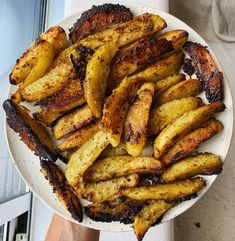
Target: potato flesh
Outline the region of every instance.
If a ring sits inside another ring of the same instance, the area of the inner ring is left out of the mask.
[[[198,127],[207,120],[215,114],[224,110],[225,109],[225,105],[221,102],[214,102],[214,103],[197,108],[186,113],[182,116],[177,119],[160,132],[160,133],[157,137],[154,142],[154,157],[156,158],[160,158],[164,153],[169,148],[173,145],[176,140],[184,136],[192,130],[196,129]]]
[[[216,173],[221,170],[222,166],[222,163],[219,157],[215,155],[207,153],[203,154],[201,154],[194,156],[188,157],[174,164],[165,170],[161,177],[162,181],[165,182],[172,182],[177,180],[181,180],[186,178],[191,177],[198,175],[206,175]]]
[[[104,149],[108,146],[109,142],[106,135],[103,131],[98,131],[95,135],[81,146],[77,151],[73,153],[70,159],[66,169],[66,177],[70,185],[75,186],[77,185],[80,179],[89,166],[91,166],[96,159]]]
[[[84,175],[84,179],[87,181],[92,182],[96,182],[110,179],[132,173],[156,173],[160,172],[163,168],[163,166],[160,161],[159,161],[152,157],[143,156],[139,157],[123,156],[114,156],[112,157],[107,158],[100,160],[98,160],[89,168],[88,169]]]
[[[128,154],[126,150],[126,146],[124,142],[120,142],[120,143],[117,147],[113,147],[111,144],[106,148],[104,150],[101,154],[100,157],[103,158],[115,156],[123,156]]]
[[[164,104],[160,106],[155,107],[151,110],[149,120],[149,130],[148,128],[149,135],[156,135],[162,130],[169,124],[187,112],[191,110],[195,109],[203,104],[202,100],[200,98],[192,97],[187,97],[185,98],[173,100]]]

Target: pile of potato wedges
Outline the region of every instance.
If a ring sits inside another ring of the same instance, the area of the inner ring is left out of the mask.
[[[104,222],[118,221],[126,224],[133,223],[133,228],[138,240],[142,240],[148,229],[159,222],[164,214],[177,204],[195,197],[206,184],[203,175],[219,174],[222,170],[222,159],[211,153],[197,153],[198,147],[223,130],[223,124],[215,118],[216,114],[224,111],[223,96],[223,77],[206,47],[189,41],[190,37],[186,31],[179,29],[164,32],[167,24],[161,16],[147,13],[135,17],[129,8],[116,4],[103,4],[84,12],[71,29],[68,40],[63,28],[55,25],[38,37],[17,61],[10,75],[10,83],[19,87],[3,105],[8,125],[19,134],[21,139],[40,159],[42,173],[50,184],[58,199],[78,222],[82,222],[84,213],[93,220]],[[56,163],[62,161],[68,165],[64,174]],[[37,106],[38,112],[33,112],[25,107],[25,103]],[[86,199],[92,203],[88,206],[82,207],[79,199]],[[196,72],[188,74],[184,66],[186,62]],[[204,90],[209,103],[204,103],[199,96]],[[186,54],[191,61],[185,61]],[[151,150],[146,156],[146,149]]]

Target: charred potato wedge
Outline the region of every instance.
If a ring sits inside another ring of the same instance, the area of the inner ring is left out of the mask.
[[[179,160],[183,158],[195,150],[204,142],[208,140],[223,130],[223,124],[219,121],[214,119],[206,121],[202,126],[201,126],[178,141],[173,147],[168,150],[166,154],[162,156],[161,161],[166,166]]]
[[[106,135],[103,131],[98,131],[94,136],[83,144],[77,151],[73,153],[70,159],[66,169],[66,177],[70,185],[75,186],[77,185],[85,171],[90,167],[103,150],[107,147],[109,143],[108,139]]]
[[[126,224],[128,223],[132,223],[134,219],[134,216],[142,209],[145,204],[145,202],[138,201],[134,200],[124,197],[119,197],[119,198],[111,200],[107,200],[103,202],[99,203],[93,203],[89,205],[84,208],[84,211],[87,216],[93,220],[103,222],[107,222],[118,221],[122,222]]]
[[[154,100],[155,100],[164,92],[174,85],[175,85],[180,82],[184,80],[185,80],[186,76],[185,75],[181,73],[182,74],[175,74],[159,81],[156,83],[155,87],[155,91]]]
[[[183,46],[183,45],[187,40],[187,32],[182,30],[174,30],[164,34],[159,38],[146,39],[138,41],[136,44],[126,50],[121,51],[121,54],[118,54],[118,57],[116,57],[111,66],[110,74],[108,80],[108,92],[111,92],[112,89],[118,86],[118,85],[123,78],[133,73],[149,64],[155,62],[165,55],[170,53],[174,50],[176,50]]]
[[[158,201],[152,200],[145,206],[143,208],[134,218],[134,226],[133,224],[134,231],[138,241],[144,240],[143,239],[143,237],[150,227],[158,223],[167,210],[168,210],[174,206],[174,204],[170,203],[165,202],[167,201],[161,200]]]
[[[101,160],[97,160],[92,166],[88,168],[84,175],[84,180],[88,181],[89,182],[95,182],[107,180],[128,174],[135,173],[158,173],[162,171],[163,170],[163,166],[161,162],[152,157],[142,156],[138,157],[124,156],[112,156],[114,157],[109,157]]]
[[[32,119],[28,113],[26,108],[15,103],[10,100],[5,100],[3,104],[4,109],[6,114],[6,120],[9,127],[13,129],[17,133],[18,133],[22,141],[26,144],[29,149],[33,151],[35,155],[42,159],[53,161],[57,161],[57,157],[55,153],[55,150],[49,135],[43,127],[38,124]]]
[[[205,90],[206,96],[209,102],[222,101],[224,97],[223,82],[223,76],[221,72],[219,71],[217,66],[213,58],[206,47],[199,44],[188,41],[184,46],[184,50],[188,53],[192,60],[194,66],[196,70],[196,73],[198,77],[202,82]]]
[[[84,199],[86,199],[93,202],[102,202],[111,198],[120,196],[120,190],[127,187],[133,187],[137,185],[139,180],[139,178],[137,174],[131,174],[126,176],[120,177],[106,181],[104,181],[93,183],[79,183],[77,187],[75,187],[75,190],[78,196],[80,196]]]
[[[98,132],[99,128],[99,123],[97,122],[93,123],[91,123],[82,128],[79,129],[72,134],[61,143],[58,147],[60,151],[70,151],[79,148],[87,141],[92,137],[94,136],[94,134]]]
[[[191,156],[184,159],[172,165],[165,170],[160,179],[164,182],[173,182],[177,180],[181,180],[198,175],[208,175],[217,174],[221,173],[222,169],[222,162],[218,156],[208,153],[204,153],[206,154],[200,154],[195,156]]]
[[[225,107],[225,105],[221,102],[216,102],[197,108],[186,113],[182,116],[177,119],[165,128],[157,137],[154,142],[154,154],[155,158],[159,158],[173,145],[176,140],[184,136],[190,132],[191,131],[197,128],[216,113],[224,111]]]
[[[86,76],[84,84],[84,92],[86,101],[91,110],[91,111],[96,118],[101,118],[102,112],[104,101],[106,90],[108,74],[109,74],[109,66],[112,59],[118,49],[117,43],[107,43],[98,48],[91,58],[88,62],[86,69]]]
[[[152,101],[152,98],[154,94],[155,83],[144,83],[141,87],[134,98],[133,104],[130,107],[128,111],[124,126],[124,138],[126,142],[126,149],[128,153],[133,156],[137,156],[141,154],[144,147],[146,143],[147,135],[147,128],[149,116],[149,112]]]
[[[103,111],[103,115],[100,127],[107,134],[111,144],[115,147],[120,143],[120,141],[123,129],[124,123],[128,108],[128,103],[136,94],[141,85],[146,82],[155,82],[166,77],[171,75],[179,70],[183,60],[183,52],[177,52],[157,62],[141,72],[131,76],[124,79],[121,83],[112,93],[107,99],[105,103]]]
[[[51,186],[58,199],[65,207],[71,214],[71,215],[76,221],[81,222],[82,222],[83,218],[83,214],[82,207],[78,198],[74,193],[72,189],[68,184],[64,175],[60,170],[57,165],[49,161],[41,160],[41,172],[45,177]]]
[[[116,147],[114,147],[110,144],[107,148],[106,147],[102,153],[101,152],[100,158],[103,158],[115,156],[124,156],[128,154],[126,150],[126,146],[124,142],[120,142],[120,144]]]
[[[53,128],[53,134],[56,140],[57,138],[57,140],[67,135],[84,126],[88,124],[95,119],[90,109],[87,105],[85,105],[75,110],[59,119]]]
[[[69,31],[69,38],[72,43],[74,43],[81,40],[90,35],[94,34],[94,33],[102,31],[110,27],[114,24],[116,24],[126,22],[132,19],[133,15],[129,8],[127,8],[123,5],[115,4],[107,3],[109,4],[98,5],[100,6],[94,6],[93,4],[92,8],[84,12],[83,13],[79,19],[75,22],[73,26]]]
[[[190,79],[179,82],[175,85],[174,85],[160,95],[159,95],[155,104],[156,105],[161,105],[165,103],[173,100],[192,96],[196,96],[202,92],[202,86],[200,81],[196,79]]]
[[[51,70],[51,71],[41,78],[37,80],[23,89],[21,94],[23,99],[29,101],[29,102],[42,100],[52,95],[63,88],[69,83],[70,83],[72,75],[74,70],[72,66],[68,64],[62,64]]]
[[[164,184],[158,184],[147,187],[138,187],[126,188],[122,190],[122,194],[132,199],[139,200],[161,200],[159,199],[166,200],[178,200],[185,197],[195,194],[204,186],[205,186],[205,180],[202,178],[198,177],[198,178],[191,179],[187,179],[183,181],[179,181],[174,183]]]
[[[72,80],[67,86],[53,95],[45,99],[38,102],[37,104],[41,106],[44,110],[53,110],[54,112],[58,111],[59,112],[67,111],[72,109],[85,103],[85,99],[83,90],[80,83],[78,79],[74,80]]]
[[[164,104],[160,106],[154,107],[153,108],[150,113],[149,121],[148,126],[148,134],[151,136],[156,135],[168,125],[173,121],[175,120],[187,112],[203,105],[203,101],[199,98],[193,97],[187,97],[185,98],[173,100]]]

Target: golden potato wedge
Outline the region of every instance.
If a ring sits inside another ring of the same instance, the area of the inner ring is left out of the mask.
[[[89,107],[90,107],[91,111],[96,118],[101,118],[104,101],[106,90],[107,83],[107,79],[109,72],[110,67],[110,63],[113,57],[118,49],[117,43],[113,43],[109,43],[105,44],[98,48],[88,62],[86,69],[86,75],[84,85],[84,90],[85,98]]]
[[[47,97],[52,95],[63,88],[64,87],[70,82],[74,71],[73,66],[65,63],[58,66],[51,70],[51,71],[41,78],[37,80],[23,89],[21,94],[23,99],[31,102],[34,101],[38,101],[47,98]]]
[[[178,71],[182,63],[183,59],[183,52],[177,52],[157,62],[141,72],[126,78],[120,84],[107,99],[105,103],[103,111],[103,115],[100,127],[104,132],[106,132],[111,144],[115,147],[119,144],[128,107],[128,103],[136,94],[139,88],[143,83],[148,82],[155,82],[172,74]]]
[[[49,161],[41,160],[41,167],[40,171],[45,177],[51,186],[57,197],[59,202],[61,202],[65,207],[71,214],[71,215],[76,221],[81,222],[82,222],[83,218],[83,214],[82,207],[78,198],[74,193],[72,189],[68,184],[64,175],[58,167],[57,165]]]
[[[109,157],[104,159],[98,160],[91,166],[90,166],[84,174],[84,180],[88,181],[89,182],[95,182],[107,180],[128,174],[135,173],[158,173],[162,171],[163,170],[163,166],[161,162],[152,157],[144,156],[137,157],[125,156],[112,156],[114,157]]]
[[[124,126],[124,138],[126,142],[126,149],[128,153],[133,156],[138,156],[141,154],[144,147],[146,143],[147,135],[147,128],[149,116],[149,112],[152,101],[152,98],[154,94],[155,83],[144,83],[141,87],[134,98],[134,101],[130,107],[128,111]]]
[[[145,202],[134,200],[124,197],[118,197],[120,198],[105,201],[100,203],[93,203],[89,205],[84,207],[84,211],[87,216],[93,220],[103,222],[107,222],[118,221],[122,222],[126,224],[128,223],[132,223],[134,219],[134,217],[142,208],[145,204]]]
[[[103,158],[115,156],[123,156],[128,154],[126,150],[126,147],[125,142],[120,142],[120,143],[117,147],[113,147],[110,143],[110,145],[108,145],[108,147],[104,149],[102,153],[100,154],[100,158]]]
[[[191,156],[184,159],[172,165],[165,170],[160,179],[164,182],[173,182],[177,180],[181,180],[198,175],[208,175],[217,174],[221,172],[222,170],[222,162],[218,156],[208,153],[204,153],[206,154],[199,154],[195,156]]]
[[[160,106],[154,107],[153,108],[150,113],[148,127],[148,134],[152,136],[157,134],[162,130],[169,124],[187,112],[203,105],[203,103],[201,99],[196,97],[185,97],[187,98],[183,98],[170,101]]]
[[[188,35],[187,31],[181,30],[174,30],[164,34],[158,38],[156,37],[151,39],[147,38],[139,40],[137,43],[126,49],[121,51],[112,63],[111,68],[110,74],[108,80],[108,92],[110,93],[112,89],[118,86],[118,85],[123,78],[133,73],[149,64],[153,63],[154,61],[158,60],[163,56],[170,53],[174,50],[178,49],[183,46],[183,44],[187,41]]]
[[[145,206],[143,208],[134,218],[134,226],[133,224],[134,231],[138,241],[142,241],[145,234],[151,226],[152,226],[159,222],[162,217],[165,213],[165,212],[174,206],[174,204],[170,203],[165,202],[167,201],[161,200],[152,200]]]
[[[85,103],[85,99],[83,89],[82,89],[80,81],[78,79],[74,79],[64,88],[53,95],[45,99],[38,102],[37,104],[42,108],[45,110],[51,110],[55,112],[57,111],[60,112],[67,111],[72,109]]]
[[[53,126],[57,119],[59,119],[62,115],[63,117],[63,114],[65,113],[56,111],[50,110],[41,110],[43,111],[39,111],[34,113],[33,114],[34,119],[46,125],[47,126]]]
[[[93,183],[84,183],[80,184],[80,182],[76,188],[75,186],[75,192],[84,199],[87,199],[88,201],[97,202],[102,202],[109,199],[120,196],[120,190],[123,188],[136,186],[138,184],[139,178],[137,174],[128,174],[130,175],[120,177],[106,181],[104,181]]]
[[[98,131],[94,136],[83,144],[77,151],[73,153],[70,159],[66,169],[66,177],[68,181],[72,186],[76,186],[84,173],[93,163],[103,150],[107,147],[109,143],[108,139],[106,135],[103,131]]]
[[[3,107],[5,111],[7,124],[17,133],[18,133],[21,139],[27,146],[31,150],[41,159],[53,161],[57,161],[57,157],[53,142],[48,132],[42,126],[35,122],[29,114],[27,109],[20,105],[15,103],[11,100],[4,100]]]
[[[89,123],[91,124],[85,126],[84,127],[79,129],[72,134],[61,143],[58,147],[60,151],[70,151],[79,148],[96,133],[99,131],[99,123],[97,122],[93,123]]]
[[[167,151],[167,153],[162,156],[161,161],[165,166],[166,166],[179,160],[183,158],[195,150],[204,142],[208,140],[218,133],[223,130],[223,125],[220,121],[213,119],[206,121],[204,124],[194,131],[190,133],[181,139],[171,148]]]
[[[53,134],[56,140],[60,139],[68,134],[69,134],[82,127],[88,124],[95,119],[88,105],[85,105],[60,118],[53,128]]]
[[[174,183],[164,184],[158,184],[146,187],[138,187],[126,188],[122,190],[122,194],[132,199],[139,200],[152,200],[150,199],[157,200],[161,199],[164,200],[175,200],[183,198],[194,194],[198,192],[205,184],[206,183],[204,179],[200,177],[196,177],[198,178],[191,179],[187,179],[183,181],[179,181]]]
[[[154,100],[156,100],[161,94],[174,85],[184,80],[185,80],[186,76],[185,75],[181,73],[182,74],[175,74],[159,81],[155,84],[155,91]]]
[[[155,105],[159,105],[158,106],[175,99],[185,98],[184,97],[196,96],[201,93],[203,89],[200,81],[196,79],[189,79],[180,82],[174,85],[160,95],[158,97],[156,101]]]
[[[169,125],[164,129],[161,132],[157,137],[154,142],[154,154],[155,158],[159,158],[174,144],[177,139],[179,139],[187,134],[191,131],[197,128],[216,113],[224,111],[225,107],[225,105],[221,102],[214,102],[214,103],[203,106],[190,111],[186,113],[182,116],[177,119]]]

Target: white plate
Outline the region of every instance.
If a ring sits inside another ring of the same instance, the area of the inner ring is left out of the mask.
[[[12,131],[7,125],[6,127],[6,132],[7,140],[12,157],[16,167],[24,180],[28,185],[35,195],[39,197],[43,202],[57,213],[69,220],[74,221],[70,215],[60,203],[56,201],[56,197],[53,193],[51,188],[40,172],[39,158],[34,155],[20,139],[17,134]],[[225,98],[224,102],[227,107],[225,111],[218,115],[218,119],[224,123],[224,130],[214,138],[205,144],[201,150],[202,151],[211,152],[220,156],[224,160],[225,160],[231,140],[233,127],[233,106],[230,88],[224,73],[224,80]],[[156,9],[139,5],[127,5],[134,13],[136,15],[142,14],[146,12],[156,14],[158,14],[166,20],[168,27],[163,31],[167,31],[175,29],[183,29],[189,32],[189,38],[191,41],[198,42],[204,45],[208,45],[197,33],[182,21],[169,14],[159,11]],[[173,208],[163,217],[162,222],[170,220],[174,218],[188,209],[200,199],[205,192],[209,189],[216,178],[216,176],[206,176],[207,186],[200,192],[198,197],[189,201],[184,202]],[[93,221],[86,217],[85,217],[82,225],[95,229],[111,231],[127,231],[132,229],[130,225],[121,224],[117,222],[107,223]],[[61,21],[58,25],[62,26],[67,31],[80,16],[81,13],[77,13]],[[202,95],[203,101],[207,103],[204,93]],[[221,71],[222,69],[215,56],[214,56]],[[59,163],[60,166],[64,169],[63,164]],[[13,92],[13,87],[11,87],[10,92]],[[210,52],[214,55],[210,48],[209,47]]]

